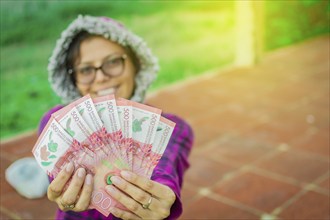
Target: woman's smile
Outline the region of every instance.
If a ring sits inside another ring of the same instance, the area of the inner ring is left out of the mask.
[[[133,94],[135,86],[135,82],[134,80],[136,72],[136,69],[130,57],[123,60],[121,72],[114,76],[110,76],[104,73],[102,69],[96,70],[95,77],[93,81],[89,84],[85,84],[77,82],[77,87],[81,94],[82,95],[90,94],[92,97],[98,96],[102,96],[110,94],[114,94],[119,97],[130,99]],[[125,54],[126,52],[124,48],[118,44],[108,40],[102,37],[94,36],[87,39],[82,42],[80,48],[79,60],[77,60],[77,65],[85,65],[87,64],[94,67],[96,66],[100,66],[106,57],[109,57],[109,54]]]
[[[115,94],[116,96],[116,92],[119,86],[115,86],[113,87],[102,89],[95,91],[95,94],[98,96],[102,96],[111,94]]]

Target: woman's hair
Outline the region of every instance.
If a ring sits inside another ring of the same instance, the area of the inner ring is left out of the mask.
[[[92,34],[86,31],[81,31],[73,38],[71,44],[70,44],[68,49],[66,55],[65,63],[67,71],[68,72],[73,69],[75,64],[78,59],[80,59],[80,46],[83,41],[92,37],[100,36],[101,35]],[[137,73],[140,69],[140,63],[135,54],[130,47],[124,47],[128,55],[132,61]],[[73,82],[75,86],[76,84],[75,74],[70,74],[70,78],[72,82]]]
[[[93,36],[97,36],[92,34],[91,34],[86,31],[82,31],[79,33],[73,38],[71,43],[67,51],[66,56],[65,63],[67,71],[67,73],[74,68],[75,63],[80,57],[79,58],[80,52],[80,46],[83,41]],[[70,74],[70,78],[74,84],[75,85],[76,85],[75,74],[73,73],[74,74]]]

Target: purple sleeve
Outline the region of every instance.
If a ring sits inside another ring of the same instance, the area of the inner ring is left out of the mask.
[[[155,168],[151,179],[163,184],[171,188],[176,195],[176,199],[173,205],[172,204],[170,215],[167,219],[177,219],[182,213],[181,190],[183,179],[184,172],[186,171],[189,166],[188,157],[190,153],[193,143],[193,132],[190,126],[184,121],[178,117],[170,114],[166,114],[163,116],[176,123],[176,125],[168,145],[161,159]]]

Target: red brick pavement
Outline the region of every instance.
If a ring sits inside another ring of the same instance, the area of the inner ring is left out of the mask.
[[[330,219],[329,189],[329,36],[324,36],[269,53],[258,66],[251,68],[240,68],[224,70],[217,73],[208,74],[165,88],[149,96],[148,102],[166,111],[175,113],[186,119],[193,126],[196,136],[195,145],[190,157],[191,167],[186,174],[182,195],[184,206],[184,212],[181,219],[324,219]],[[16,159],[29,155],[36,138],[33,134],[7,142],[1,142],[1,219],[44,219],[53,217],[55,206],[45,199],[27,200],[18,195],[4,180],[4,170]]]

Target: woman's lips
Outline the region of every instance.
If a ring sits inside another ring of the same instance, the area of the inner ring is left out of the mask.
[[[103,89],[105,90],[100,90],[96,92],[97,96],[102,96],[106,95],[113,94],[115,93],[118,87],[110,87],[112,88]]]

